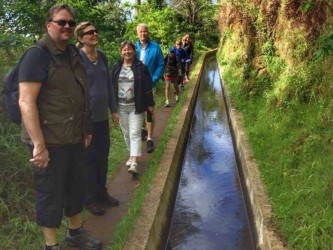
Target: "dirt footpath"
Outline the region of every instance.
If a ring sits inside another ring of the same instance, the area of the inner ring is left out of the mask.
[[[90,215],[88,219],[85,223],[85,227],[92,232],[93,236],[103,241],[104,246],[108,245],[115,230],[117,224],[127,212],[127,210],[130,204],[136,187],[140,186],[140,175],[144,173],[145,169],[149,164],[149,162],[154,152],[150,154],[146,153],[146,140],[143,143],[143,153],[139,161],[139,174],[137,178],[133,178],[127,171],[128,168],[124,165],[127,159],[124,159],[124,163],[120,166],[120,170],[110,182],[108,186],[109,193],[120,201],[119,207],[108,208],[105,215],[101,216],[96,216]],[[155,117],[156,121],[155,126],[153,140],[156,148],[164,132],[174,106],[172,102],[170,108],[161,107],[155,111]]]

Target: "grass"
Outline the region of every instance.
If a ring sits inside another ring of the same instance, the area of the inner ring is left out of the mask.
[[[108,179],[112,179],[112,178],[119,170],[119,164],[127,160],[128,155],[128,151],[124,140],[123,134],[120,128],[120,126],[114,126],[112,122],[109,123],[112,124],[110,131],[111,131],[110,138],[111,136],[111,142],[109,158],[109,160]]]
[[[27,147],[20,142],[20,133],[19,126],[15,124],[9,123],[0,116],[1,121],[0,126],[0,161],[2,166],[1,170],[0,181],[0,249],[6,249],[10,250],[19,249],[35,249],[36,245],[42,241],[40,230],[34,223],[34,195],[32,190],[31,169],[28,163],[29,155]]]
[[[239,88],[242,84],[238,68],[228,65],[224,65],[224,77],[231,90],[233,100],[237,109],[242,112],[244,120],[244,126],[260,170],[261,176],[266,186],[273,207],[274,217],[272,221],[278,228],[279,232],[288,244],[288,249],[333,249],[332,227],[333,209],[333,140],[333,124],[331,107],[333,102],[329,99],[321,98],[314,102],[302,103],[295,101],[288,101],[281,107],[274,107],[268,103],[264,95],[251,98],[243,94]]]

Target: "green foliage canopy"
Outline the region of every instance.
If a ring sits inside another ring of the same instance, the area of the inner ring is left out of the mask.
[[[145,3],[136,7],[138,12],[134,21],[128,23],[127,25],[126,38],[133,41],[137,39],[136,30],[136,26],[140,23],[145,23],[149,26],[150,37],[161,45],[163,51],[166,52],[168,48],[174,44],[176,39],[180,39],[186,34],[190,34],[192,40],[194,40],[198,46],[204,45],[207,47],[216,47],[219,41],[219,34],[217,18],[218,7],[207,0],[202,0],[193,2],[197,7],[196,18],[190,18],[188,12],[182,12],[173,5],[157,9],[152,5]],[[192,23],[191,20],[195,20]]]
[[[35,40],[39,39],[45,31],[45,20],[48,9],[54,5],[59,4],[67,4],[73,7],[76,15],[76,20],[78,23],[82,21],[91,21],[100,31],[100,47],[105,50],[109,57],[113,59],[118,56],[118,50],[115,50],[115,46],[118,46],[119,42],[124,35],[128,13],[122,9],[120,0],[105,0],[73,1],[75,0],[61,1],[51,0],[47,1],[25,0],[10,0],[6,1],[1,1],[0,22],[0,46],[1,50],[0,54],[3,59],[0,60],[0,65],[13,65],[13,61],[21,55],[22,51],[27,47]]]
[[[143,4],[140,6],[138,6],[138,13],[134,21],[127,24],[127,31],[125,37],[130,40],[133,41],[137,40],[136,26],[140,23],[145,23],[149,26],[150,39],[157,41],[160,45],[163,51],[166,51],[174,42],[178,38],[182,35],[181,31],[183,22],[172,8],[165,8],[157,10],[148,4]]]

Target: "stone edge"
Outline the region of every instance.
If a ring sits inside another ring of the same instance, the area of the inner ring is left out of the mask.
[[[277,250],[288,249],[283,246],[282,241],[273,227],[271,221],[273,212],[265,187],[261,179],[259,169],[255,159],[254,160],[253,152],[248,142],[248,139],[243,128],[243,118],[241,113],[234,108],[232,101],[230,97],[230,92],[227,84],[222,75],[222,68],[218,63],[220,76],[223,88],[223,93],[227,109],[230,127],[233,138],[235,151],[239,162],[238,166],[243,178],[242,182],[246,187],[247,197],[251,205],[252,213],[257,241],[257,248],[262,249]]]

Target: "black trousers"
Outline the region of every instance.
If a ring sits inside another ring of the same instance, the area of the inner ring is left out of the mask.
[[[192,62],[185,62],[184,65],[185,74],[188,78],[189,74],[189,71],[191,63]]]
[[[108,167],[108,160],[110,145],[109,124],[109,120],[104,120],[106,121],[96,122],[93,123],[93,129],[91,145],[87,148],[86,153],[86,166],[85,177],[86,181],[85,190],[85,204],[88,205],[95,202],[98,202],[101,194],[106,191],[106,186]]]
[[[60,226],[64,213],[66,217],[71,217],[80,213],[83,208],[83,195],[84,175],[83,175],[85,164],[84,157],[82,157],[85,152],[83,142],[71,145],[51,146],[47,147],[50,159],[48,167],[42,168],[33,165],[33,170],[36,194],[36,222],[38,226],[52,228],[56,228]],[[29,146],[32,155],[33,146]]]

